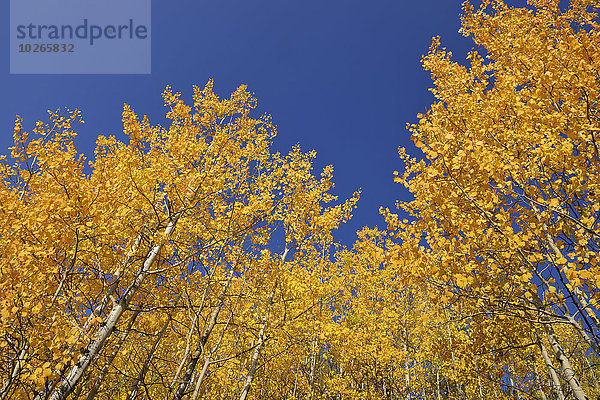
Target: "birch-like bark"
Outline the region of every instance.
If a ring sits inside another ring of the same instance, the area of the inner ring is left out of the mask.
[[[150,269],[163,246],[165,240],[172,234],[182,213],[176,213],[169,222],[164,232],[162,241],[154,246],[147,256],[142,266],[135,279],[123,294],[119,302],[114,304],[110,312],[96,334],[94,339],[86,346],[85,350],[79,360],[73,367],[65,378],[60,382],[60,386],[51,394],[50,400],[64,400],[70,394],[81,378],[89,366],[91,362],[103,348],[114,329],[133,297],[144,282],[151,271]],[[42,400],[42,398],[36,396],[36,400]]]
[[[512,374],[511,376],[509,372],[509,377],[510,389],[512,396],[514,400],[519,400],[518,394],[516,390],[515,389],[514,378],[513,380]]]
[[[94,308],[93,314],[88,320],[84,329],[86,332],[90,323],[94,316],[98,317],[106,307],[110,299],[113,298],[115,292],[121,277],[122,270],[126,268],[132,261],[140,245],[144,235],[142,232],[137,237],[133,244],[131,249],[126,259],[122,264],[122,268],[118,268],[115,272],[113,277],[113,281],[109,284],[101,301],[95,309]]]
[[[188,308],[194,315],[194,317],[186,339],[186,345],[185,350],[177,369],[174,375],[168,390],[164,398],[165,400],[169,400],[169,399],[174,392],[176,385],[179,380],[179,377],[185,365],[191,350],[192,340],[193,335],[196,330],[196,326],[200,315],[205,303],[206,297],[210,287],[210,279],[211,275],[209,275],[209,280],[204,289],[199,307],[197,312],[194,311],[192,306],[189,302],[189,297],[188,300]],[[219,250],[219,254],[221,254],[222,246]]]
[[[27,351],[29,347],[29,343],[27,341],[25,345],[17,357],[13,370],[9,378],[4,382],[1,390],[0,391],[0,400],[5,400],[10,390],[10,387],[17,378],[20,373],[23,366],[27,357]]]
[[[74,351],[81,338],[84,334],[88,333],[94,318],[100,316],[101,314],[108,304],[109,300],[114,300],[114,294],[119,282],[122,270],[122,269],[118,267],[113,277],[113,281],[106,289],[103,297],[100,302],[89,315],[83,326],[80,330],[78,338],[69,350],[70,355]],[[65,369],[60,370],[56,370],[53,372],[61,378],[47,381],[44,388],[35,396],[35,400],[41,399],[46,400],[63,376]],[[140,244],[143,237],[143,233],[140,233],[137,237],[126,259],[123,263],[123,268],[131,262]],[[58,295],[61,289],[62,281],[54,294],[53,302]],[[72,268],[75,262],[76,250],[70,267]],[[51,319],[54,321],[55,316]]]
[[[316,352],[318,340],[319,339],[315,336],[312,342],[312,345],[310,361],[310,371],[309,376],[310,390],[309,399],[312,400],[314,395],[315,370],[316,362]]]
[[[192,400],[196,400],[199,395],[200,389],[202,382],[210,364],[211,364],[210,359],[205,359],[202,369],[197,379],[196,383],[192,397]]]
[[[108,368],[111,366],[119,351],[131,331],[132,327],[140,313],[140,309],[136,309],[135,313],[132,316],[125,330],[121,334],[115,348],[106,360],[106,361],[100,373],[94,382],[94,384],[88,393],[85,400],[93,400],[97,393],[108,371]]]
[[[537,385],[541,400],[547,400],[547,397],[543,389],[537,367],[535,361],[535,359],[533,359],[533,364],[535,380],[536,385]]]
[[[175,385],[184,366],[188,356],[191,348],[192,336],[196,328],[197,321],[200,314],[200,312],[195,313],[193,321],[186,340],[186,347],[181,361],[170,385],[166,397],[165,395],[165,400],[167,400],[173,391],[175,387]]]
[[[538,344],[543,357],[545,363],[547,367],[551,382],[552,382],[552,391],[555,395],[558,400],[565,400],[564,395],[560,381],[560,380],[555,370],[551,360],[545,347],[541,340],[538,337]]]
[[[578,400],[589,400],[580,384],[574,371],[568,359],[559,343],[553,328],[546,322],[544,326],[549,342],[561,367],[563,374],[573,393],[573,396]]]
[[[484,400],[483,391],[482,387],[481,382],[480,376],[478,374],[478,385],[480,400]]]
[[[218,316],[223,307],[226,295],[234,275],[233,268],[228,271],[226,283],[219,296],[217,303],[213,308],[203,333],[200,338],[198,345],[191,357],[186,370],[178,387],[178,388],[173,397],[174,400],[181,400],[185,394],[185,393],[197,366],[198,362],[204,351],[204,347],[217,322]]]
[[[225,325],[222,329],[218,340],[208,356],[205,356],[204,364],[200,374],[197,379],[195,387],[194,392],[191,399],[196,400],[199,395],[201,385],[203,381],[208,368],[212,363],[211,359],[218,349],[219,349],[226,332],[231,322],[234,312],[237,307],[237,303],[240,298],[242,292],[241,289],[235,304],[232,308],[230,312],[229,317]]]
[[[436,378],[437,384],[436,388],[437,396],[437,400],[441,400],[442,399],[441,394],[441,384],[439,374],[439,368],[437,368],[436,371]]]

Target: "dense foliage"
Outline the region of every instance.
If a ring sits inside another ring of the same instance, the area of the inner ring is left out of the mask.
[[[394,178],[411,192],[415,200],[397,203],[399,211],[382,210],[388,229],[363,229],[351,249],[335,242],[333,231],[350,218],[360,193],[340,203],[333,194],[332,166],[315,175],[311,164],[316,154],[295,147],[285,156],[269,149],[276,130],[269,116],[256,117],[256,100],[242,86],[227,99],[218,99],[210,81],[204,89],[194,88],[193,105],[188,106],[169,88],[163,93],[170,127],[154,126],[125,105],[122,124],[129,143],[101,136],[89,165],[72,144],[80,112],[59,110],[28,133],[17,116],[11,157],[3,157],[0,164],[0,399],[352,399],[593,399],[600,395],[600,298],[599,233],[600,35],[596,1],[575,0],[563,11],[556,0],[530,1],[527,8],[512,8],[497,0],[476,7],[465,2],[461,31],[478,46],[461,66],[435,37],[423,64],[433,77],[436,102],[409,129],[426,158],[412,158],[399,149],[406,168]]]

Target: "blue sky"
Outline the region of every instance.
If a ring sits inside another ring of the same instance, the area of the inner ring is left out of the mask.
[[[12,141],[12,130],[16,114],[21,114],[27,129],[32,129],[35,120],[46,117],[46,110],[63,106],[81,109],[86,123],[78,129],[77,149],[91,157],[97,134],[113,134],[122,139],[121,114],[123,103],[129,103],[138,114],[147,114],[154,123],[163,123],[164,113],[161,94],[167,84],[190,101],[193,85],[203,86],[210,78],[214,79],[216,93],[227,97],[239,84],[246,84],[258,99],[260,111],[270,113],[279,130],[272,150],[286,152],[297,142],[304,151],[317,150],[316,169],[332,163],[335,169],[336,194],[346,199],[359,187],[364,191],[352,221],[342,228],[338,238],[345,244],[352,244],[356,230],[366,225],[384,227],[384,222],[377,212],[380,206],[392,208],[396,199],[409,200],[408,193],[392,181],[393,170],[403,168],[397,156],[397,146],[404,146],[414,155],[421,154],[412,145],[405,123],[416,121],[417,112],[424,112],[433,99],[427,89],[432,86],[429,76],[420,65],[421,55],[427,52],[432,37],[440,34],[444,46],[453,50],[456,60],[462,60],[473,43],[459,34],[460,1],[443,0],[415,1],[383,0],[364,1],[350,0],[194,0],[152,1],[152,74],[145,75],[9,75],[9,33],[7,28],[1,37],[3,49],[0,82],[4,94],[0,100],[1,122],[5,133],[0,136],[0,154],[7,154]],[[9,2],[3,2],[5,26],[9,23]]]

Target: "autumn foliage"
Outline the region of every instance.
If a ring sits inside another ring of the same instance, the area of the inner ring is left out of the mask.
[[[39,123],[30,138],[17,119],[11,164],[3,163],[1,259],[2,289],[2,398],[81,398],[196,397],[215,390],[225,397],[240,396],[248,392],[255,370],[280,351],[299,352],[311,341],[311,332],[301,328],[312,322],[314,313],[336,295],[335,288],[324,285],[330,265],[331,231],[348,218],[358,195],[339,205],[332,205],[332,167],[326,167],[318,178],[314,176],[310,165],[315,153],[303,153],[296,147],[285,156],[268,151],[275,129],[268,116],[252,118],[256,102],[243,86],[227,100],[218,100],[210,83],[202,90],[195,88],[193,107],[186,106],[169,88],[163,93],[171,125],[168,129],[151,126],[147,118],[139,119],[127,105],[123,111],[123,126],[130,143],[121,143],[113,137],[99,137],[90,174],[85,174],[85,159],[73,149],[74,124],[80,120],[78,112],[51,115],[49,124]]]
[[[349,249],[334,241],[334,231],[350,218],[360,193],[340,202],[333,194],[333,169],[313,172],[314,152],[302,152],[297,145],[284,155],[270,150],[276,129],[269,115],[258,115],[256,99],[242,86],[227,99],[217,98],[211,80],[203,89],[195,87],[191,107],[169,88],[163,93],[169,127],[154,125],[124,106],[123,129],[127,142],[100,135],[90,162],[73,147],[80,111],[56,111],[29,133],[17,116],[11,155],[0,162],[0,399],[357,399],[593,399],[600,395],[600,290],[599,241],[600,29],[595,1],[574,0],[563,10],[555,0],[539,0],[517,9],[498,1],[484,1],[480,7],[464,2],[461,32],[476,44],[463,65],[435,37],[422,65],[433,75],[435,103],[408,128],[425,157],[412,157],[400,149],[405,168],[393,178],[409,190],[414,200],[397,203],[398,211],[382,210],[388,229],[364,228]]]
[[[481,387],[483,382],[510,383],[511,391],[520,390],[535,396],[573,397],[581,400],[598,393],[595,365],[600,335],[597,307],[600,294],[600,270],[598,266],[598,225],[600,206],[598,202],[598,152],[600,76],[600,45],[596,2],[572,1],[568,10],[561,12],[557,1],[531,1],[532,8],[511,8],[501,2],[485,2],[479,10],[465,2],[461,33],[472,38],[478,48],[469,53],[467,66],[456,63],[436,38],[423,62],[436,84],[432,91],[437,100],[418,123],[408,126],[416,145],[425,153],[426,160],[411,159],[401,150],[407,169],[395,178],[412,192],[416,200],[399,206],[416,219],[409,227],[388,213],[390,227],[403,242],[391,258],[399,264],[400,274],[417,287],[427,287],[433,303],[450,311],[463,325],[471,349],[460,357],[465,364],[460,380]]]

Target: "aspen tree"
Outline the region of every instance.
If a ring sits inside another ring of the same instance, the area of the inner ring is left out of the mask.
[[[528,390],[527,371],[519,346],[532,347],[527,338],[535,331],[549,340],[548,349],[560,364],[552,386],[556,396],[561,396],[559,387],[567,384],[576,398],[585,399],[592,387],[578,375],[573,351],[566,351],[564,340],[578,334],[590,352],[596,353],[600,339],[598,312],[598,226],[600,207],[597,198],[599,152],[596,144],[600,121],[598,97],[600,93],[598,2],[573,0],[563,11],[555,0],[533,0],[525,7],[511,7],[501,0],[492,0],[477,6],[464,2],[461,32],[478,46],[469,52],[465,66],[453,60],[452,52],[442,46],[440,38],[434,38],[428,54],[423,57],[423,65],[432,75],[435,103],[409,127],[414,142],[426,156],[422,161],[407,156],[404,149],[399,149],[406,166],[404,173],[395,172],[395,180],[406,185],[416,200],[397,205],[414,220],[410,223],[384,209],[391,232],[401,243],[393,258],[399,275],[408,276],[433,294],[436,304],[453,304],[470,327],[467,335],[483,344],[481,351],[519,359],[511,387]],[[510,334],[515,339],[509,352],[498,335]]]
[[[50,123],[39,122],[31,135],[17,117],[11,159],[3,157],[0,164],[0,200],[3,204],[0,240],[1,315],[0,338],[0,395],[5,398],[65,399],[72,395],[90,399],[199,396],[203,387],[215,389],[230,384],[220,373],[243,363],[244,356],[255,349],[249,342],[253,332],[250,322],[258,310],[255,306],[265,287],[278,288],[271,298],[278,317],[265,326],[260,355],[268,351],[269,341],[285,340],[287,326],[300,323],[292,318],[310,311],[304,293],[312,292],[319,303],[335,292],[326,285],[328,248],[334,245],[332,231],[349,219],[359,195],[339,204],[331,193],[333,172],[331,165],[315,178],[312,168],[315,152],[303,153],[297,145],[286,156],[269,151],[276,130],[268,115],[254,117],[256,101],[243,85],[226,100],[216,97],[211,80],[204,89],[194,88],[193,106],[188,106],[169,88],[163,93],[170,127],[152,126],[147,117],[140,118],[126,105],[123,110],[123,129],[130,143],[122,143],[114,137],[99,137],[89,173],[84,170],[85,158],[74,149],[75,123],[82,122],[78,111],[50,113]],[[289,242],[290,260],[275,262],[273,253],[282,231]],[[290,289],[305,281],[311,283],[290,298]]]

